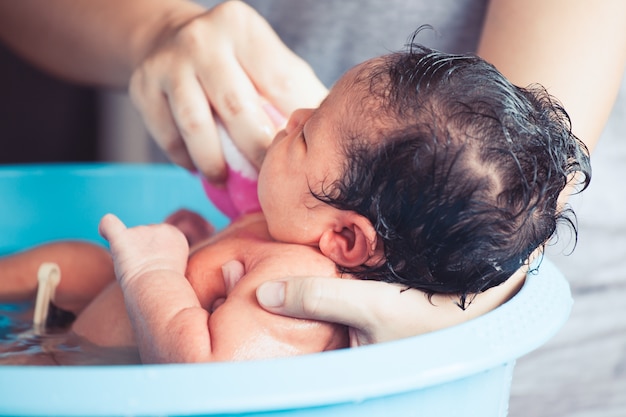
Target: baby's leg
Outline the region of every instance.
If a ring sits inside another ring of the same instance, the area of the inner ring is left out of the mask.
[[[126,309],[122,292],[119,285],[116,281],[110,283],[104,290],[100,292],[90,304],[86,306],[73,324],[72,329],[75,333],[82,337],[99,346],[112,347],[127,347],[136,345],[133,330]]]
[[[0,301],[12,301],[34,299],[38,287],[37,275],[39,267],[43,262],[54,262],[59,266],[61,273],[61,280],[56,290],[54,302],[60,308],[77,314],[101,291],[111,282],[115,280],[112,261],[110,255],[106,249],[100,246],[85,242],[67,241],[46,244],[15,254],[0,258]]]

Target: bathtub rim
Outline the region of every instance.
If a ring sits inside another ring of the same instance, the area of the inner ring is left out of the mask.
[[[169,365],[81,366],[76,367],[0,366],[0,414],[47,415],[53,410],[60,415],[93,415],[235,413],[289,409],[355,402],[421,389],[447,383],[514,362],[518,358],[542,345],[562,327],[570,313],[572,302],[568,282],[548,259],[544,259],[537,274],[529,276],[519,293],[496,310],[457,326],[410,338],[349,350],[336,351],[298,357],[240,363]],[[198,181],[179,168],[165,164],[52,164],[12,165],[0,167],[0,180],[41,175],[52,172],[58,175],[91,175],[101,177],[123,173],[130,176],[171,175],[182,181]],[[196,383],[217,375],[221,385],[210,396],[203,384]],[[295,372],[303,375],[296,384],[285,384],[285,379]],[[38,401],[30,400],[33,393],[37,394]],[[335,370],[330,378],[328,369]]]
[[[410,338],[352,349],[347,349],[297,357],[236,363],[100,366],[53,367],[39,366],[0,366],[0,414],[45,415],[53,411],[63,415],[145,415],[258,412],[304,408],[363,401],[432,387],[466,378],[499,366],[510,366],[518,358],[540,346],[557,332],[568,317],[572,302],[567,282],[549,260],[544,260],[538,274],[530,276],[518,294],[496,310],[457,326]],[[549,305],[539,322],[529,323],[525,318],[515,319],[519,311],[544,303]],[[209,394],[207,385],[196,382],[211,379],[218,381]],[[428,360],[413,360],[416,350],[423,355],[433,354]],[[25,392],[37,393],[38,402],[26,401]],[[300,375],[297,384],[285,383],[295,373]],[[560,293],[557,302],[553,294],[556,288]],[[515,327],[523,330],[516,332],[507,330]],[[361,370],[355,366],[366,364]]]

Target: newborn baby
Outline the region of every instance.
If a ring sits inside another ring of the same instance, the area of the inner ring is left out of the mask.
[[[298,320],[270,314],[256,303],[255,290],[263,282],[279,276],[294,276],[306,271],[318,275],[339,277],[335,264],[312,247],[279,243],[270,238],[263,215],[259,213],[243,216],[219,233],[213,235],[211,226],[198,215],[186,210],[181,210],[168,218],[166,224],[127,229],[142,234],[135,237],[139,240],[150,235],[149,251],[139,256],[143,261],[162,267],[167,263],[167,254],[189,252],[187,265],[180,263],[181,267],[170,282],[158,282],[158,277],[151,277],[147,269],[142,271],[145,280],[136,295],[133,287],[124,290],[137,296],[135,302],[143,307],[154,305],[155,314],[141,314],[142,319],[131,322],[136,304],[132,301],[125,305],[123,292],[115,278],[110,256],[104,248],[87,242],[54,242],[0,259],[3,284],[0,288],[0,300],[32,299],[37,283],[37,267],[44,262],[55,262],[60,266],[62,278],[55,295],[54,306],[77,315],[69,330],[90,342],[103,347],[139,347],[141,362],[197,362],[256,359],[296,355],[346,347],[348,343],[347,329],[343,326],[307,320]],[[102,219],[102,228],[111,233],[122,223],[111,215]],[[190,302],[181,304],[180,293],[191,298]],[[63,357],[58,355],[49,363],[63,363]],[[40,356],[32,360],[45,364]]]
[[[269,147],[258,178],[258,195],[262,213],[246,215],[209,240],[197,243],[193,234],[206,229],[202,221],[188,214],[167,224],[128,228],[113,215],[103,217],[99,231],[109,241],[115,266],[115,275],[105,253],[101,262],[89,261],[82,265],[60,265],[64,275],[57,304],[79,314],[72,330],[101,345],[136,345],[144,362],[186,362],[264,358],[320,351],[358,344],[344,327],[271,315],[259,307],[254,291],[263,282],[288,276],[310,275],[378,280],[398,284],[393,290],[413,299],[424,313],[422,332],[455,324],[497,307],[511,297],[522,283],[529,258],[554,234],[558,221],[569,221],[558,200],[563,189],[574,179],[586,187],[590,174],[588,151],[571,132],[566,112],[542,88],[524,89],[512,85],[492,66],[473,55],[450,55],[412,44],[409,50],[372,59],[349,70],[332,89],[318,109],[297,109]],[[68,256],[60,248],[56,260],[23,254],[21,268],[48,260],[61,263]],[[0,275],[5,280],[25,283],[13,277],[22,273]],[[5,259],[0,271],[16,259]],[[88,290],[76,291],[89,280]],[[185,233],[193,244],[190,252]]]

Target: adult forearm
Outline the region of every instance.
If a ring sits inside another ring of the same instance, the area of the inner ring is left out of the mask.
[[[191,2],[178,0],[90,0],[86,1],[58,0],[47,2],[36,0],[0,0],[0,39],[19,54],[41,68],[55,75],[77,82],[126,88],[133,69],[150,49],[155,40],[169,29],[204,11],[202,7]]]
[[[626,61],[626,2],[619,0],[606,0],[595,2],[584,0],[530,0],[521,2],[517,0],[491,0],[478,53],[493,64],[516,85],[525,86],[531,83],[539,83],[563,103],[572,120],[574,133],[592,150],[595,145],[609,115],[620,85]]]

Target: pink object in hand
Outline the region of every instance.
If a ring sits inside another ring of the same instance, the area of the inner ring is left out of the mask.
[[[226,163],[228,167],[228,175],[225,186],[219,187],[212,184],[205,178],[201,176],[202,184],[207,195],[216,207],[226,216],[233,220],[244,214],[261,211],[257,193],[257,185],[258,173],[256,169],[241,153],[234,144],[223,127],[218,121],[218,130]],[[266,103],[265,110],[277,127],[283,126],[285,120],[276,109]]]
[[[218,187],[210,183],[205,177],[201,177],[202,184],[208,197],[219,210],[228,217],[233,220],[244,214],[259,211],[261,210],[257,195],[257,184],[258,174],[255,167],[243,156],[231,141],[223,127],[218,123],[218,130],[222,144],[222,148],[228,168],[228,176],[224,187]]]

